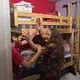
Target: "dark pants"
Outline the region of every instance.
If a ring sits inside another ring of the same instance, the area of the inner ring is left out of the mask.
[[[22,78],[26,78],[24,77],[30,76],[36,74],[40,74],[41,69],[42,65],[40,64],[36,64],[35,67],[28,69],[24,67],[22,67],[21,79]]]
[[[41,71],[40,76],[41,77],[37,80],[60,80],[60,76],[59,75],[51,77],[47,78],[49,77],[46,78],[46,73],[42,73]]]

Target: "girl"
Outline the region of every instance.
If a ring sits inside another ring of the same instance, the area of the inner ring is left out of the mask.
[[[54,29],[49,30],[45,33],[47,34],[44,34],[44,31],[42,27],[40,30],[40,36],[41,34],[44,39],[45,39],[46,45],[44,47],[43,54],[42,67],[42,71],[41,71],[39,80],[60,80],[60,70],[64,63],[64,51],[63,44],[63,40],[60,34],[60,32]],[[41,20],[39,23],[41,24]]]

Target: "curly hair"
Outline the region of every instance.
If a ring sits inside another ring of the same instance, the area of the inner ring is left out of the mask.
[[[61,62],[61,66],[63,66],[64,62],[64,53],[63,40],[62,36],[59,31],[55,29],[51,29],[51,34],[50,39],[48,43],[48,44],[51,43],[55,43],[57,45],[56,49],[58,53],[57,55],[59,56],[61,61],[59,62]]]

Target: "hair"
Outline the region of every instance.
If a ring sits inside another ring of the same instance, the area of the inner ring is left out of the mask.
[[[43,47],[46,43],[44,38],[40,35],[35,35],[34,39],[33,37],[33,42],[36,44],[38,44],[42,46]]]
[[[13,36],[18,38],[21,34],[21,30],[20,30],[16,27],[11,27],[11,42],[15,42],[14,41],[12,38]]]
[[[58,53],[57,55],[58,55],[60,59],[60,63],[62,67],[64,63],[64,53],[63,40],[62,36],[59,31],[55,29],[51,29],[51,34],[50,39],[48,43],[53,43],[57,44],[56,49]]]

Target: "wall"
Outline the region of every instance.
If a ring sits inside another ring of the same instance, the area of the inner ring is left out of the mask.
[[[61,14],[62,16],[66,16],[67,14],[66,13],[66,9],[64,8],[62,8],[62,6],[67,4],[67,3],[72,1],[70,0],[62,0],[57,2],[56,3],[56,10],[58,10]]]
[[[10,44],[11,44],[10,41],[11,41],[10,38],[11,40],[10,35],[10,18],[9,5],[9,0],[0,0],[0,80],[12,80],[12,62],[11,55],[11,51],[10,47],[11,49]]]
[[[80,17],[80,0],[73,0],[74,2],[77,1],[77,9],[75,10],[76,16],[76,17]],[[74,11],[74,8],[73,9]]]
[[[71,16],[74,17],[80,17],[80,11],[79,13],[80,9],[80,1],[79,3],[80,0],[60,0],[62,1],[57,2],[56,5],[56,10],[58,10],[61,14],[62,16],[66,16],[66,9],[61,7],[63,6],[62,5],[69,3],[71,4]],[[76,2],[77,1],[77,5],[73,5],[72,6],[72,2]],[[77,6],[77,9],[76,7]]]
[[[50,10],[55,10],[55,3],[53,2],[51,2],[47,0],[25,0],[23,1],[30,2],[31,2],[34,7],[33,10],[33,12],[38,13],[45,13],[49,11]],[[16,3],[22,0],[10,0],[10,4]]]

